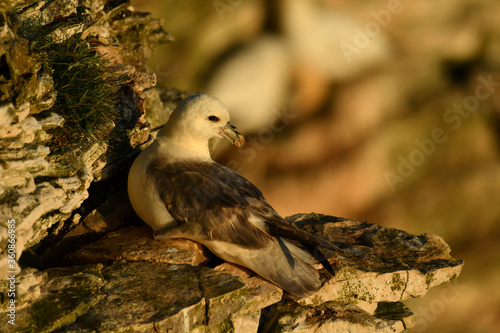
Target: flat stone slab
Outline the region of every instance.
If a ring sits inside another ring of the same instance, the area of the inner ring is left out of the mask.
[[[414,325],[415,321],[413,313],[402,303],[381,303],[373,315],[365,311],[353,304],[343,304],[332,302],[328,302],[317,307],[303,306],[297,304],[293,302],[284,302],[276,306],[272,309],[273,313],[267,322],[263,330],[265,332],[282,333],[302,332],[301,333],[317,332],[340,333],[348,332],[365,333],[377,332],[384,333],[394,333],[407,331]]]
[[[16,315],[16,330],[21,331],[52,332],[93,332],[98,331],[133,332],[186,332],[202,325],[216,326],[246,305],[247,286],[234,276],[205,267],[148,262],[133,262],[119,261],[106,268],[101,264],[79,267],[50,269],[44,272],[29,272],[20,279],[28,283],[20,283],[19,288],[34,294],[18,304]],[[0,324],[0,331],[8,331],[7,322],[3,320]],[[5,306],[0,313],[6,318]]]
[[[275,285],[262,278],[246,268],[242,267],[226,262],[216,267],[215,270],[219,271],[239,277],[242,282],[248,287],[247,298],[245,306],[236,315],[254,314],[253,313],[278,302],[282,299],[283,294],[283,290]]]
[[[385,228],[379,225],[317,214],[293,215],[288,220],[306,231],[319,235],[339,245],[348,255],[337,254],[332,251],[323,250],[325,255],[336,270],[336,275],[332,276],[323,269],[322,272],[326,280],[321,289],[311,296],[298,300],[299,303],[306,305],[318,305],[330,301],[348,303],[363,301],[371,303],[400,301],[405,299],[425,296],[428,289],[445,282],[451,281],[459,275],[463,266],[463,261],[452,258],[450,254],[451,250],[441,237],[430,234],[416,236],[401,230],[390,228]]]
[[[85,246],[68,256],[69,261],[75,264],[106,263],[111,263],[118,260],[135,261],[149,261],[175,264],[204,265],[208,260],[208,250],[198,243],[183,239],[173,239],[167,242],[159,241],[155,240],[151,228],[145,225],[143,226],[132,226],[120,229],[109,233],[98,241]]]
[[[50,332],[74,322],[76,318],[86,313],[96,305],[104,296],[100,291],[106,283],[101,273],[103,265],[99,264],[90,266],[74,268],[56,268],[43,272],[29,269],[24,271],[17,279],[15,326],[8,325],[6,320],[0,321],[0,332],[37,332],[41,333]],[[4,318],[8,318],[3,305],[0,314]]]

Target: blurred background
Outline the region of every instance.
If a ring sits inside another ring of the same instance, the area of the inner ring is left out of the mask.
[[[243,148],[221,147],[215,157],[218,161],[235,169],[256,184],[281,216],[313,212],[339,216],[402,229],[415,234],[430,233],[441,235],[450,245],[453,257],[466,260],[461,276],[451,283],[432,289],[424,299],[406,301],[418,318],[413,332],[494,332],[500,325],[500,120],[500,3],[496,0],[359,0],[283,1],[225,0],[201,1],[131,0],[136,10],[150,12],[165,21],[164,28],[175,37],[175,42],[158,48],[148,65],[148,72],[156,72],[159,86],[209,93],[219,98],[231,109],[232,121],[248,139]]]

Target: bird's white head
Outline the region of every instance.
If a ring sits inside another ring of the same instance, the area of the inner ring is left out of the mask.
[[[218,99],[209,95],[200,94],[190,96],[181,102],[172,113],[167,123],[159,133],[159,137],[164,137],[188,147],[203,146],[207,147],[209,139],[216,138],[226,138],[233,144],[238,147],[244,145],[244,138],[229,121],[230,117],[227,107]]]

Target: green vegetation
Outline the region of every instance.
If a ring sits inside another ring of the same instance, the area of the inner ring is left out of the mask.
[[[65,118],[67,130],[76,130],[92,137],[99,137],[99,125],[106,119],[113,120],[115,116],[114,100],[115,86],[111,83],[112,73],[108,70],[106,61],[101,57],[99,53],[91,48],[86,40],[82,39],[82,33],[94,23],[89,21],[83,10],[79,10],[77,16],[71,20],[43,25],[40,18],[36,15],[25,20],[18,32],[22,36],[28,39],[31,43],[33,51],[41,56],[44,72],[51,72],[57,94],[57,98],[51,110]]]

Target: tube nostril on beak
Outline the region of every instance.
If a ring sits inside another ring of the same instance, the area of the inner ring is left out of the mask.
[[[223,137],[227,139],[234,145],[237,147],[242,147],[245,141],[244,136],[239,133],[234,125],[233,125],[228,122],[224,127],[220,127],[219,130],[219,134]]]

